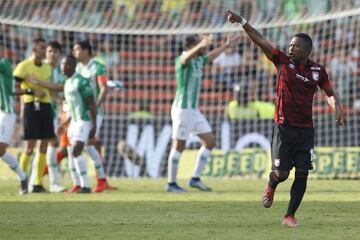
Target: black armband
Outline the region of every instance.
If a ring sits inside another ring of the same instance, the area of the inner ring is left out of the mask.
[[[31,89],[27,89],[25,90],[26,94],[30,95],[34,95],[34,91]]]
[[[24,81],[24,79],[14,76],[14,80],[19,83],[22,83],[20,82]]]

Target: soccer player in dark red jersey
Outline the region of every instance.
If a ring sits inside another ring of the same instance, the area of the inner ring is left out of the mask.
[[[336,111],[336,120],[339,125],[345,125],[345,116],[340,103],[329,81],[327,72],[323,66],[310,60],[309,56],[312,50],[312,40],[307,34],[301,33],[295,34],[292,38],[289,46],[287,55],[274,47],[255,29],[244,19],[244,18],[229,10],[227,12],[229,22],[240,24],[250,39],[262,49],[267,58],[271,60],[277,69],[277,74],[275,122],[271,144],[272,160],[272,170],[269,175],[269,181],[265,188],[262,201],[265,208],[271,207],[276,187],[280,183],[287,179],[292,168],[295,167],[295,178],[290,191],[290,200],[287,212],[283,220],[282,224],[291,227],[299,226],[294,216],[296,211],[300,204],[305,192],[307,183],[308,171],[313,169],[312,162],[314,143],[314,129],[312,117],[312,109],[313,97],[318,87],[322,89],[326,96],[328,104]]]

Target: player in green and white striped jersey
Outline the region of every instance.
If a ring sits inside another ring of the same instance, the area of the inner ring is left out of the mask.
[[[62,49],[61,44],[56,41],[51,41],[47,43],[46,54],[46,62],[49,63],[52,68],[51,77],[50,82],[39,81],[39,80],[33,77],[26,78],[27,81],[32,83],[49,89],[52,99],[50,103],[52,108],[53,114],[54,127],[55,131],[59,126],[60,120],[60,110],[58,106],[62,100],[62,96],[58,93],[62,93],[65,81],[65,76],[62,74],[60,66],[60,60]],[[55,133],[55,138],[50,140],[47,150],[46,156],[46,160],[49,174],[50,186],[50,192],[54,192],[56,193],[65,191],[64,187],[60,185],[60,177],[59,166],[57,160],[56,154],[56,150],[58,146],[58,137]],[[29,181],[31,182],[34,180],[33,178]]]
[[[88,140],[94,137],[96,130],[96,117],[97,111],[92,89],[88,79],[75,72],[76,64],[76,59],[71,55],[70,55],[63,59],[61,67],[64,74],[67,78],[64,88],[64,94],[66,103],[69,109],[70,117],[62,124],[66,125],[68,121],[71,121],[68,130],[68,135],[71,145],[69,148],[68,156],[68,160],[75,162],[75,167],[80,179],[80,184],[81,188],[78,193],[91,193],[87,171],[86,160],[81,154],[84,147]],[[63,129],[61,125],[59,130]],[[75,185],[79,183],[74,182]]]
[[[94,162],[97,175],[97,185],[93,192],[101,192],[107,189],[115,189],[109,185],[107,181],[100,153],[101,151],[101,144],[99,138],[99,134],[103,119],[103,111],[101,106],[105,99],[106,95],[108,91],[107,84],[108,79],[106,67],[92,57],[92,47],[88,41],[81,41],[76,43],[73,48],[73,53],[78,62],[76,69],[76,71],[82,75],[90,80],[90,84],[92,88],[98,110],[97,117],[97,128],[95,138],[89,140],[88,147],[87,145],[86,149],[91,158]]]
[[[16,173],[17,173],[20,180],[20,185],[19,194],[26,194],[28,185],[27,182],[27,177],[25,173],[21,169],[16,159],[12,154],[7,151],[7,148],[11,140],[16,120],[15,108],[14,95],[31,94],[35,94],[35,92],[29,89],[25,89],[14,91],[14,84],[12,70],[12,66],[11,62],[7,59],[3,58],[3,51],[4,47],[2,43],[0,43],[0,158]]]
[[[211,153],[212,148],[215,146],[215,138],[208,122],[202,113],[198,109],[203,68],[206,63],[210,62],[222,53],[228,47],[235,44],[240,40],[239,36],[228,38],[225,44],[215,49],[207,54],[204,53],[205,48],[213,43],[213,35],[204,36],[201,40],[198,35],[192,35],[186,38],[185,46],[186,50],[182,55],[176,58],[175,63],[177,87],[176,94],[171,111],[172,125],[173,131],[172,135],[173,143],[168,159],[168,183],[165,189],[169,192],[184,192],[184,189],[177,185],[176,178],[179,160],[182,152],[185,148],[185,143],[191,132],[195,134],[201,139],[203,144],[198,153],[195,167],[193,175],[188,184],[191,187],[197,188],[202,191],[211,191],[211,188],[207,187],[200,179],[200,175]]]

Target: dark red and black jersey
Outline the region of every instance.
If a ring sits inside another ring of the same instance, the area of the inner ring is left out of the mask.
[[[277,95],[276,99],[275,122],[278,124],[283,124],[296,127],[313,127],[312,112],[313,98],[318,86],[322,89],[329,84],[328,75],[325,69],[322,65],[315,63],[310,60],[306,65],[297,65],[285,54],[276,48],[271,59],[270,59],[276,67],[277,73],[277,80],[276,87]]]

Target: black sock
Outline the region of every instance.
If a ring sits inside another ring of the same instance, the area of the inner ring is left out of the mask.
[[[276,175],[274,171],[271,171],[269,175],[269,179],[268,186],[274,189],[276,189],[277,185],[281,182],[283,181]]]
[[[307,184],[307,180],[308,172],[306,171],[296,171],[295,174],[295,179],[292,185],[290,193],[290,200],[287,212],[288,213],[284,216],[286,217],[290,215],[295,215],[295,213],[299,206],[305,193]]]

